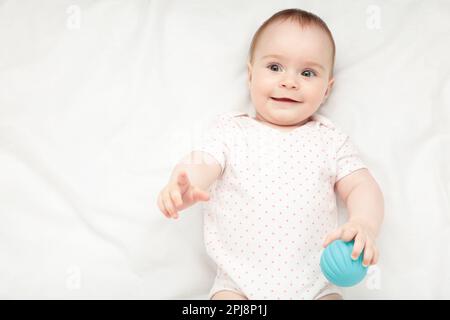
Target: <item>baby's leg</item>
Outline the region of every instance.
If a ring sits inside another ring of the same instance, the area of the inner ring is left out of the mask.
[[[322,297],[316,300],[343,300],[342,296],[336,293],[332,293],[334,294],[329,294]]]
[[[214,294],[211,298],[211,300],[248,300],[247,298],[235,292],[227,290],[221,290]]]

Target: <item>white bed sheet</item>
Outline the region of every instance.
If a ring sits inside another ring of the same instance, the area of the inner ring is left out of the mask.
[[[257,27],[273,13],[284,8],[297,7],[313,11],[324,19],[333,31],[337,45],[336,84],[330,99],[320,112],[329,117],[351,136],[383,190],[386,204],[385,222],[378,242],[381,253],[380,265],[371,268],[365,282],[344,291],[346,299],[450,299],[450,201],[450,150],[450,3],[446,1],[237,1],[38,1],[0,1],[0,298],[121,299],[204,299],[210,288],[216,270],[204,251],[200,205],[186,210],[179,221],[166,220],[156,207],[156,195],[167,181],[173,166],[189,149],[202,127],[214,116],[224,111],[248,108],[245,61],[250,40]]]

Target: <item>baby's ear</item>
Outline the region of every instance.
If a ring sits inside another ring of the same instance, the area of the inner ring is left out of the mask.
[[[252,74],[252,66],[250,62],[248,60],[247,65],[248,80],[248,84],[250,85]]]
[[[325,102],[329,95],[330,95],[332,88],[334,84],[334,77],[329,80],[327,89],[324,96],[323,102]]]

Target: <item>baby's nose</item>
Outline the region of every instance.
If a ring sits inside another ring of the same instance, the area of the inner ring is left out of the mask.
[[[298,83],[296,81],[290,80],[285,80],[280,83],[281,87],[283,87],[289,89],[297,89],[298,87]]]
[[[280,86],[289,89],[297,89],[299,85],[295,74],[288,73],[287,72],[281,80],[280,85]]]

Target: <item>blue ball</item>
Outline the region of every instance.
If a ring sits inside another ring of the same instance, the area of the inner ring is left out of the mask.
[[[358,283],[366,276],[368,267],[362,266],[364,251],[362,252],[357,260],[353,260],[351,257],[353,250],[354,241],[346,242],[341,240],[337,240],[329,244],[323,252],[321,257],[320,264],[324,276],[332,283],[341,287],[348,287],[356,285]]]

